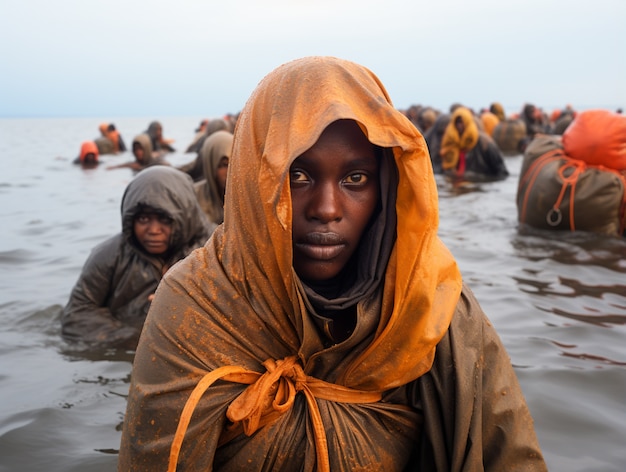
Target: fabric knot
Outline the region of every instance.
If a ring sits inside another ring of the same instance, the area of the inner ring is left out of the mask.
[[[275,420],[292,407],[297,393],[302,392],[306,398],[315,447],[318,472],[330,472],[325,429],[317,403],[317,398],[331,401],[349,403],[375,403],[383,397],[381,392],[360,391],[329,383],[306,375],[296,356],[292,356],[279,360],[268,359],[261,364],[267,369],[264,374],[236,366],[224,366],[206,374],[199,382],[192,392],[183,409],[170,450],[168,472],[176,471],[178,459],[186,431],[196,406],[202,396],[214,382],[221,379],[227,381],[249,385],[228,407],[226,417],[234,423],[224,431],[220,440],[222,444],[237,436],[242,431],[249,436],[261,427]]]
[[[226,413],[228,419],[234,423],[241,422],[245,434],[249,436],[258,429],[262,418],[276,412],[282,414],[292,406],[297,392],[305,388],[306,377],[295,356],[291,356],[281,360],[267,359],[263,364],[267,371],[259,377],[257,381],[245,389],[230,405]]]

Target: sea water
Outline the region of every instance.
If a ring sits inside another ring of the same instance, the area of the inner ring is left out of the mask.
[[[92,247],[121,230],[120,204],[122,193],[134,175],[130,169],[107,170],[108,166],[133,160],[131,153],[102,157],[103,165],[86,171],[73,163],[82,141],[96,139],[100,122],[114,122],[127,145],[155,119],[162,123],[165,137],[175,139],[176,152],[167,156],[174,166],[189,162],[196,156],[184,153],[202,117],[103,118],[99,119],[0,119],[0,337],[0,471],[115,471],[132,365],[132,353],[113,350],[78,351],[60,338],[60,313]],[[626,239],[596,235],[529,231],[518,227],[515,199],[522,155],[505,158],[511,176],[504,181],[457,187],[439,178],[440,236],[456,258],[466,283],[471,287],[505,343],[531,411],[545,458],[551,471],[592,472],[624,472],[626,464]]]

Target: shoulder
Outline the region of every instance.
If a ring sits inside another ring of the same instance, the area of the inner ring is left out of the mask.
[[[484,340],[485,331],[489,330],[491,325],[480,304],[471,289],[464,283],[457,305],[457,306],[448,331],[448,335],[452,344],[455,345],[455,349],[463,349],[467,348],[480,350]]]
[[[113,236],[93,247],[87,260],[86,265],[114,265],[121,255],[125,250],[125,246],[129,246],[121,233]]]

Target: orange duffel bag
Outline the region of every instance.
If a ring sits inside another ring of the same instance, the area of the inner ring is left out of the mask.
[[[606,167],[619,170],[626,170],[626,116],[606,110],[599,109],[580,112],[564,132],[562,137],[565,154],[571,158],[581,160],[591,165]]]
[[[540,229],[583,231],[623,236],[626,223],[626,177],[618,171],[598,166],[592,166],[565,154],[560,136],[548,135],[537,135],[529,144],[525,152],[517,192],[518,222]]]

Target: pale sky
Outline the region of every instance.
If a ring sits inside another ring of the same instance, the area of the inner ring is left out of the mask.
[[[398,109],[414,104],[429,105],[444,111],[455,101],[478,110],[497,100],[509,111],[519,111],[525,103],[533,103],[549,111],[571,104],[577,109],[626,107],[626,0],[225,0],[0,0],[0,117],[202,116],[210,118],[240,111],[259,80],[280,64],[307,55],[330,55],[352,60],[370,68],[382,81]]]

